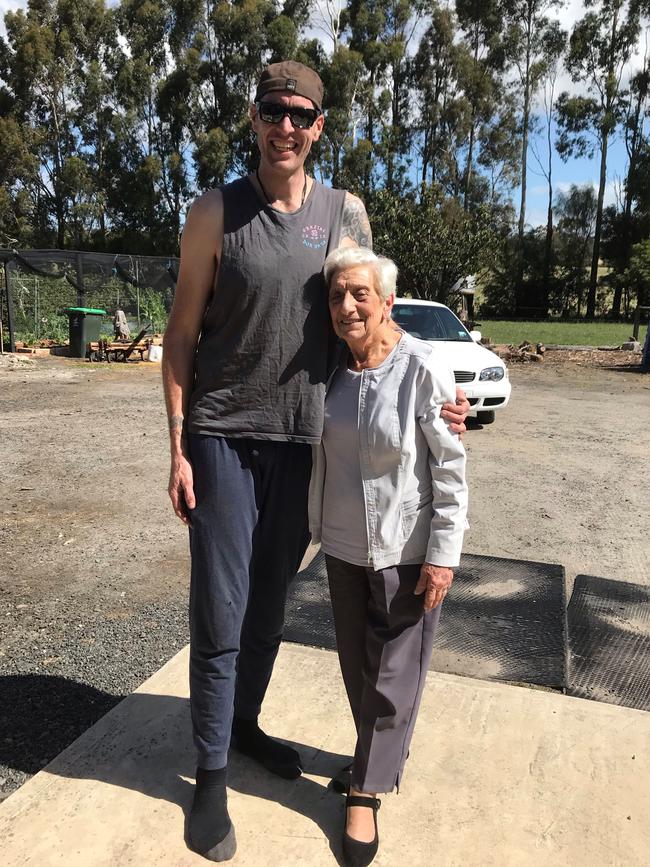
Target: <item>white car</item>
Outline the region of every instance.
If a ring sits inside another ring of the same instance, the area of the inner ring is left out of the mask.
[[[480,332],[469,332],[452,311],[446,306],[436,302],[411,299],[396,299],[393,307],[392,318],[407,332],[417,338],[436,343],[454,373],[456,382],[465,392],[471,406],[470,416],[475,416],[480,424],[491,424],[495,418],[495,410],[507,406],[511,392],[511,386],[506,365],[498,356],[477,342],[481,337]]]

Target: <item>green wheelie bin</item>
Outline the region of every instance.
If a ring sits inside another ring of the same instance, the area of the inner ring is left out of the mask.
[[[80,358],[85,357],[87,344],[91,342],[98,342],[100,335],[102,318],[107,312],[102,309],[78,307],[72,307],[65,309],[69,316],[69,332],[70,356]]]

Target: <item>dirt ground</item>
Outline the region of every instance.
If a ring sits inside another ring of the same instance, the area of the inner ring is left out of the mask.
[[[66,593],[94,594],[103,607],[128,597],[151,601],[184,594],[187,586],[187,543],[185,530],[174,517],[166,497],[167,449],[159,365],[149,364],[100,366],[53,357],[0,365],[0,590],[5,602]],[[561,363],[559,353],[550,353],[543,364],[511,366],[512,400],[493,425],[472,427],[466,435],[470,492],[470,530],[466,536],[466,552],[553,562],[565,565],[570,589],[575,574],[584,573],[650,584],[650,491],[647,474],[650,451],[650,375],[595,365],[605,357]]]
[[[186,530],[174,516],[167,498],[168,449],[159,364],[101,365],[53,357],[40,359],[0,356],[0,762],[0,802],[156,670],[187,642],[188,555]],[[608,364],[638,362],[638,357],[581,353],[571,360],[550,352],[543,363],[511,367],[513,399],[492,426],[472,426],[464,437],[469,457],[470,529],[466,536],[465,552],[558,563],[566,567],[568,599],[576,574],[583,573],[650,585],[650,558],[648,460],[650,453],[650,375]]]

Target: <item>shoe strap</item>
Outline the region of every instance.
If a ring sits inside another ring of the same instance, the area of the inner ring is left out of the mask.
[[[376,798],[348,795],[346,798],[346,807],[365,807],[373,809],[376,812],[381,807],[381,800]]]

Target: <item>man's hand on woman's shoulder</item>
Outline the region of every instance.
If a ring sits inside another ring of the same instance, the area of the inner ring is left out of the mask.
[[[449,422],[450,430],[455,433],[461,434],[466,431],[465,421],[470,409],[470,405],[463,390],[457,386],[456,389],[456,399],[455,403],[444,403],[441,414],[444,419]]]

